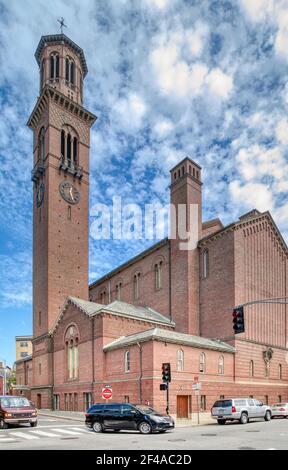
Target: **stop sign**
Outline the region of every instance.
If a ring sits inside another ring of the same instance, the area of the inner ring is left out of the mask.
[[[111,388],[106,387],[102,389],[102,398],[107,400],[108,399],[112,399],[112,388]]]

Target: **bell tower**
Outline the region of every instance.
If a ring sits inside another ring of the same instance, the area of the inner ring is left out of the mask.
[[[37,391],[37,401],[42,398],[41,407],[50,406],[51,392],[49,332],[53,326],[67,295],[71,295],[88,300],[88,219],[89,197],[89,161],[90,129],[97,117],[83,107],[83,81],[87,73],[87,66],[83,50],[63,33],[54,35],[42,36],[38,45],[35,55],[40,71],[40,95],[28,121],[29,128],[33,131],[33,146],[34,160],[31,178],[33,182],[33,364],[34,386]]]

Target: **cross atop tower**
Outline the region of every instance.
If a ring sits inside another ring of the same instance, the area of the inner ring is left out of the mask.
[[[61,19],[57,19],[57,21],[60,25],[61,34],[63,34],[63,28],[68,26],[65,25],[65,21],[63,17],[59,18]]]

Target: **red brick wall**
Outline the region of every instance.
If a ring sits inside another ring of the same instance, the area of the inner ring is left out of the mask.
[[[141,259],[130,265],[111,277],[107,280],[90,287],[90,299],[101,304],[100,294],[104,289],[106,292],[106,304],[116,300],[116,284],[121,283],[121,301],[138,305],[148,306],[168,317],[169,317],[169,245],[168,241],[165,245],[154,251],[154,250]],[[155,274],[155,264],[161,260],[162,262],[162,288],[156,291]],[[139,299],[134,299],[133,281],[133,277],[136,272],[140,272],[140,287],[139,291],[140,295]],[[109,290],[110,292],[110,300],[109,297]]]
[[[224,338],[233,335],[232,320],[232,311],[235,304],[234,295],[235,286],[234,269],[234,232],[229,232],[222,236],[208,242],[201,246],[200,257],[200,328],[201,336],[213,338]],[[208,249],[209,265],[209,270],[208,275],[204,280],[203,275],[203,252]]]
[[[65,111],[51,100],[48,100],[47,109],[44,113],[40,124],[35,131],[34,140],[37,144],[40,128],[44,125],[46,130],[45,139],[46,158],[45,163],[45,173],[38,185],[43,182],[45,186],[44,201],[39,209],[36,204],[36,195],[38,187],[34,186],[34,196],[33,269],[33,335],[36,337],[48,331],[53,325],[67,295],[74,295],[84,299],[88,299],[88,213],[89,205],[88,201],[89,181],[89,126],[68,111]],[[83,166],[84,177],[80,180],[67,173],[59,172],[60,144],[61,128],[68,123],[75,129],[79,137],[79,147],[78,151],[79,165]],[[74,185],[80,193],[80,203],[71,206],[71,219],[68,218],[68,203],[60,196],[59,185],[63,180],[68,181]],[[39,148],[35,147],[34,160],[37,161]],[[42,314],[41,327],[39,323],[39,314],[40,310]]]
[[[186,250],[180,250],[179,245],[180,237],[177,229],[176,239],[171,238],[171,304],[172,318],[175,322],[177,331],[198,335],[199,333],[199,254],[197,248]],[[176,227],[179,228],[179,204],[186,206],[186,222],[187,228],[192,232],[198,231],[195,236],[197,241],[201,237],[202,221],[202,207],[201,176],[200,171],[195,165],[191,165],[189,160],[187,159],[171,171],[171,203],[176,209],[177,216],[176,223]],[[198,227],[196,227],[196,221],[190,220],[190,204],[197,205],[198,209]],[[190,167],[199,172],[198,179],[191,176],[189,171]]]
[[[287,295],[287,255],[284,251],[271,225],[265,217],[258,222],[249,222],[241,229],[235,231],[235,304],[261,299],[283,297]],[[287,347],[287,305],[273,304],[268,305],[260,304],[245,307],[245,338],[276,346]]]

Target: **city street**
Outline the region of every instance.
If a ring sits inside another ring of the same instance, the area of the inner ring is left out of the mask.
[[[141,450],[167,450],[172,449],[183,450],[210,449],[247,450],[251,449],[280,450],[288,449],[288,419],[277,419],[270,422],[255,421],[243,426],[236,423],[220,426],[216,424],[209,425],[177,428],[173,431],[163,434],[141,435],[137,432],[120,431],[120,433],[108,432],[101,434],[96,434],[92,431],[86,429],[85,425],[78,421],[57,418],[39,417],[38,428],[31,428],[28,424],[0,431],[0,450],[13,450],[17,449],[26,450],[55,450],[59,449],[64,450],[95,450],[99,449],[116,450],[130,449]]]

